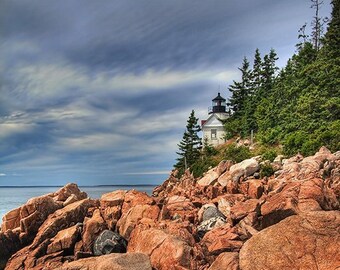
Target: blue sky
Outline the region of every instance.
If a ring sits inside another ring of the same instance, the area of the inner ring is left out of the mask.
[[[205,119],[212,98],[216,96],[220,85],[222,96],[229,97],[227,86],[241,75],[236,70],[245,55],[251,60],[255,50],[259,48],[262,55],[274,48],[279,55],[278,65],[282,67],[294,52],[299,29],[304,23],[312,20],[313,13],[308,0],[228,0],[186,0],[142,0],[138,1],[120,0],[29,0],[1,0],[0,5],[0,185],[62,185],[68,182],[75,182],[81,185],[116,184],[159,184],[166,178],[176,159],[177,143],[181,140],[189,113],[194,108],[200,119]],[[325,1],[320,13],[327,17],[331,10],[329,0]]]

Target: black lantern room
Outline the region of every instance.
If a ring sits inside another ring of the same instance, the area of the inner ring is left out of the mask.
[[[226,113],[226,99],[222,98],[219,92],[218,95],[218,96],[213,99],[212,102],[212,107],[209,107],[209,114],[214,113]]]

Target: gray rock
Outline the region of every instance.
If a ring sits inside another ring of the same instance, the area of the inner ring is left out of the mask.
[[[98,256],[107,254],[112,253],[122,253],[126,252],[127,245],[127,241],[120,235],[117,233],[113,232],[109,230],[104,230],[97,238],[95,241],[94,245],[93,250],[94,255]]]
[[[226,222],[225,218],[218,216],[217,216],[204,221],[197,227],[197,233],[198,237],[203,238],[203,237],[205,234],[207,232],[215,228],[220,227],[226,224]]]
[[[215,217],[220,217],[224,219],[225,219],[225,217],[222,212],[221,212],[215,207],[208,207],[203,213],[203,221],[205,221]]]

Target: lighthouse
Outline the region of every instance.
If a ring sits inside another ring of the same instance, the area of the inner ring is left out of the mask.
[[[218,93],[217,97],[212,100],[212,106],[208,108],[208,118],[205,120],[201,120],[201,124],[204,142],[205,141],[214,146],[225,143],[225,133],[223,121],[229,117],[229,113],[226,112],[226,99],[224,98]]]

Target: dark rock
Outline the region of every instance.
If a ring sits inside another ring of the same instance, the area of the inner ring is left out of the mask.
[[[205,235],[205,233],[215,228],[222,226],[226,224],[226,220],[223,218],[219,216],[211,218],[210,219],[202,222],[197,228],[197,235],[200,239],[201,238]]]
[[[120,235],[117,233],[113,232],[109,230],[104,230],[98,237],[95,241],[93,249],[94,255],[98,256],[113,253],[122,253],[126,252],[127,245],[127,241]]]
[[[209,220],[209,219],[213,218],[220,217],[224,219],[227,218],[215,207],[208,207],[203,213],[203,221]]]

